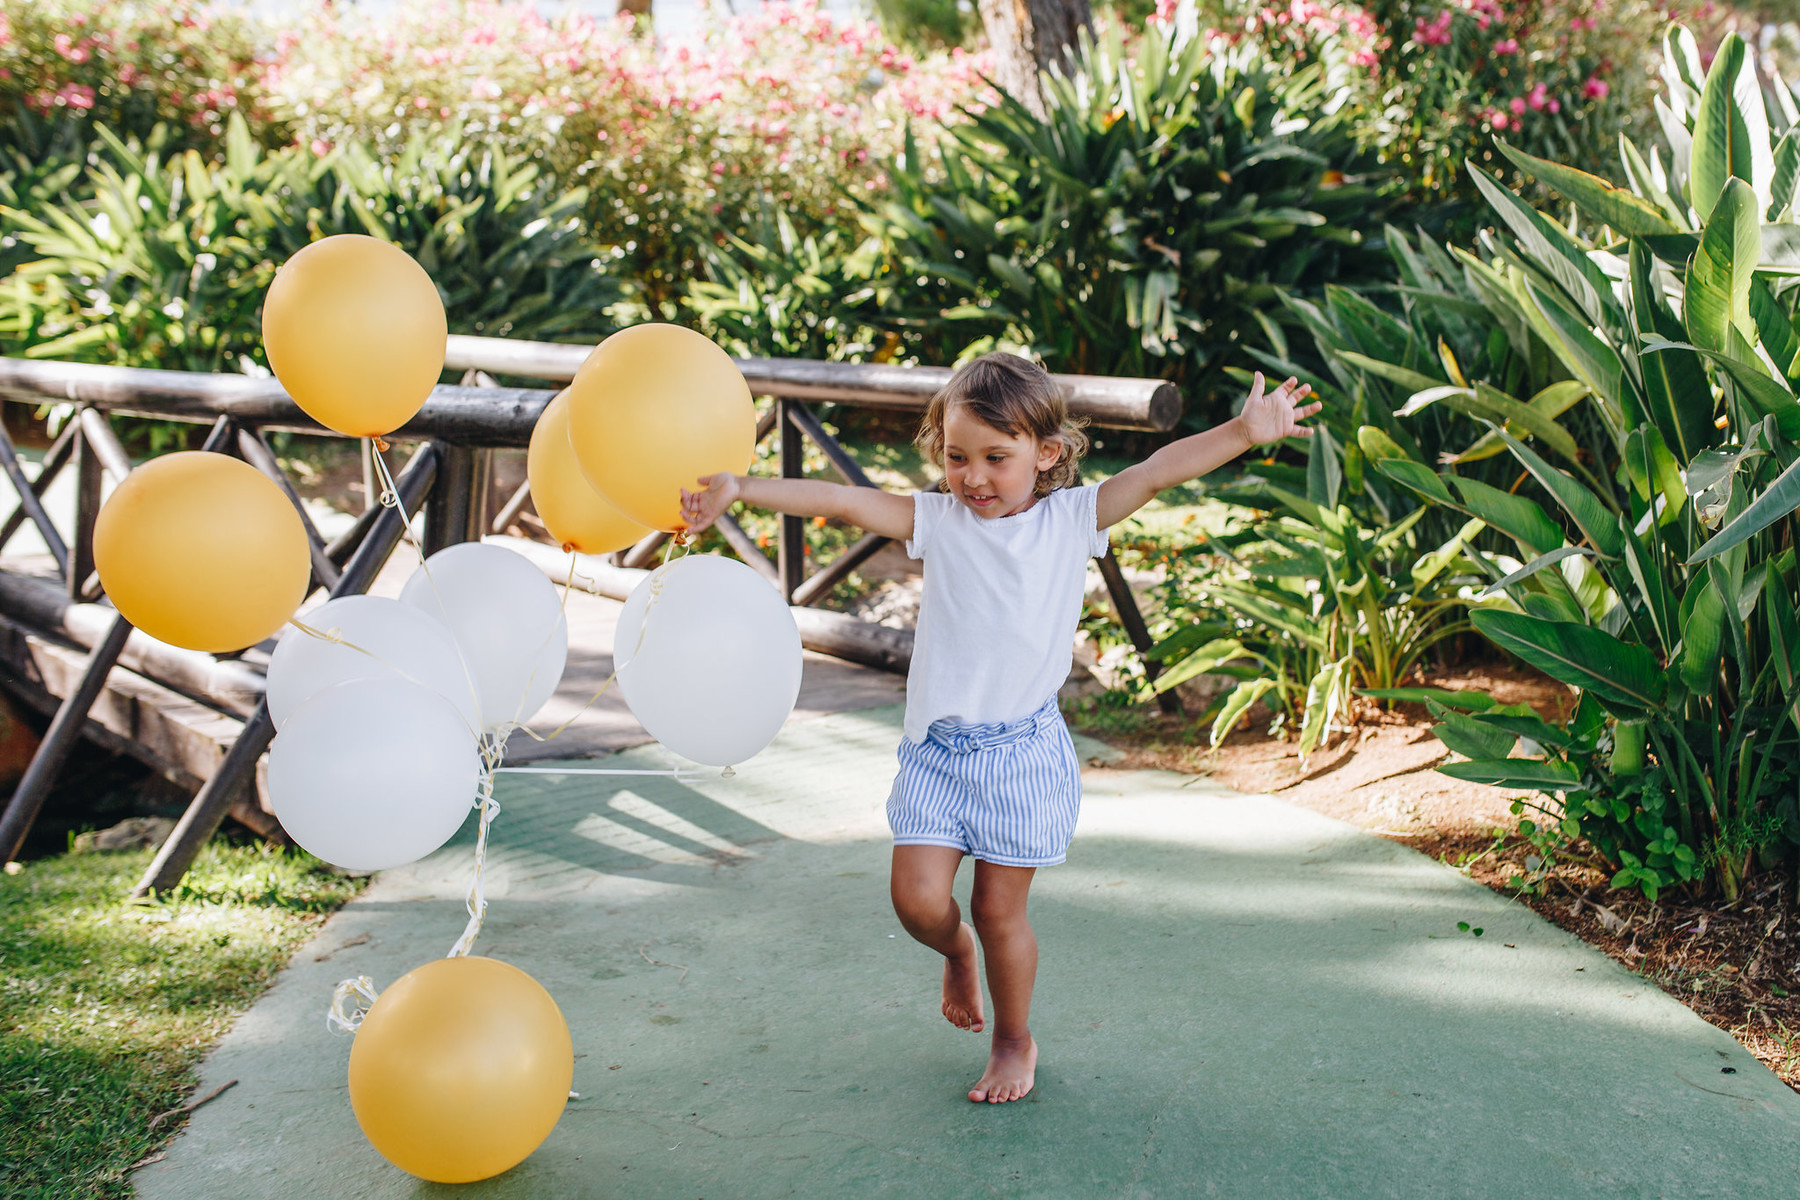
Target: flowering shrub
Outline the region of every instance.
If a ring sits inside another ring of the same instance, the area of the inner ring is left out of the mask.
[[[1654,121],[1651,107],[1661,28],[1674,9],[1664,0],[1363,0],[1355,4],[1327,0],[1265,0],[1244,6],[1227,1],[1225,27],[1285,48],[1298,59],[1331,58],[1331,48],[1356,69],[1348,73],[1364,142],[1412,178],[1419,199],[1473,194],[1462,163],[1468,158],[1507,169],[1492,147],[1495,133],[1536,156],[1596,164],[1612,161],[1619,131]],[[1181,0],[1162,0],[1158,20],[1179,20]]]
[[[102,122],[122,134],[146,137],[158,122],[166,124],[177,142],[190,145],[212,144],[222,135],[228,114],[240,112],[257,134],[276,139],[261,93],[268,60],[259,53],[255,20],[205,0],[173,0],[153,6],[119,0],[0,0],[0,111],[21,111],[55,124]],[[27,131],[17,119],[0,122],[0,139],[18,143]]]
[[[518,0],[410,0],[379,16],[333,9],[308,24],[304,49],[284,44],[269,84],[300,142],[322,153],[349,135],[387,146],[422,125],[445,124],[501,143],[516,153],[543,157],[560,178],[589,187],[592,232],[626,251],[625,270],[644,284],[649,310],[666,316],[688,278],[701,269],[700,245],[753,230],[760,214],[779,207],[806,233],[845,217],[846,194],[883,188],[883,164],[898,152],[907,120],[950,120],[959,103],[980,101],[985,58],[956,49],[918,59],[888,42],[874,22],[833,19],[812,1],[770,3],[710,25],[695,39],[660,46],[635,34],[630,18],[599,20],[574,12],[550,19]]]

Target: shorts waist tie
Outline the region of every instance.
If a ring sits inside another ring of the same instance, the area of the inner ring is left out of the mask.
[[[1057,700],[1053,697],[1032,714],[1014,721],[994,723],[961,722],[943,719],[932,722],[926,733],[927,739],[954,753],[963,754],[1019,742],[1035,734],[1047,721],[1058,716]]]

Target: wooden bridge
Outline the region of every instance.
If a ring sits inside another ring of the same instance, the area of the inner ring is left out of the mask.
[[[523,448],[553,389],[499,386],[495,376],[558,383],[571,379],[590,347],[452,336],[446,368],[463,372],[460,385],[437,387],[417,417],[389,438],[410,452],[396,477],[403,513],[376,504],[368,486],[365,512],[333,539],[322,537],[263,435],[273,430],[335,436],[306,417],[274,379],[0,358],[0,399],[33,404],[73,403],[75,410],[31,477],[1,431],[0,462],[20,500],[0,529],[0,552],[30,522],[48,554],[0,557],[0,688],[53,717],[41,745],[0,818],[0,862],[16,855],[77,737],[141,760],[195,795],[135,892],[173,887],[227,814],[267,836],[280,836],[262,784],[261,762],[275,730],[261,698],[270,642],[237,655],[215,656],[171,647],[133,629],[102,596],[91,547],[105,476],[120,482],[133,467],[108,420],[110,413],[211,424],[205,449],[237,455],[278,482],[302,514],[311,543],[313,602],[368,591],[395,595],[417,553],[393,554],[421,515],[420,553],[468,540],[502,537],[530,501],[528,482],[501,500],[492,487],[495,450]],[[729,516],[717,526],[732,549],[786,595],[811,655],[799,708],[831,711],[893,702],[902,696],[912,634],[813,606],[888,541],[870,534],[806,575],[802,518],[783,516],[773,562]],[[798,478],[809,439],[846,484],[875,486],[852,456],[823,427],[810,405],[824,403],[921,411],[950,375],[949,369],[753,358],[736,360],[754,394],[772,399],[759,419],[757,441],[776,436],[782,475]],[[1182,403],[1174,386],[1154,380],[1056,376],[1072,412],[1101,427],[1165,431],[1176,424]],[[562,688],[543,717],[557,724],[581,710],[610,670],[610,658],[583,648],[608,644],[616,606],[571,596],[569,665]],[[515,738],[509,761],[551,754],[563,758],[612,750],[647,740],[616,698],[601,698],[564,737],[540,750]],[[608,559],[578,561],[577,587],[615,601],[627,595],[669,536],[660,532]],[[1148,650],[1149,635],[1111,552],[1099,564],[1115,607],[1139,651]],[[569,578],[570,555],[546,544],[505,538],[560,582]],[[43,501],[53,482],[70,468],[76,477],[72,519],[59,528]],[[890,671],[887,682],[832,667],[837,659]]]

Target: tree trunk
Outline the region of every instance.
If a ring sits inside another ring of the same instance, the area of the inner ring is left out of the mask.
[[[990,43],[996,51],[995,83],[1041,117],[1045,112],[1038,74],[1054,66],[1067,72],[1079,30],[1093,25],[1089,0],[979,0],[979,9]]]
[[[617,0],[616,8],[618,13],[623,14],[627,13],[641,17],[649,17],[652,13],[652,0]]]

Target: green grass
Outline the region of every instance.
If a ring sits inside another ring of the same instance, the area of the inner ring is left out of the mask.
[[[146,867],[150,852],[62,856],[28,862],[17,876],[0,876],[0,1198],[129,1197],[128,1168],[168,1140],[183,1122],[171,1119],[151,1133],[150,1120],[186,1102],[198,1061],[326,916],[359,890],[363,881],[333,875],[308,856],[261,845],[233,846],[215,843],[205,851],[179,890],[153,903],[129,904],[122,899]]]

